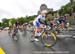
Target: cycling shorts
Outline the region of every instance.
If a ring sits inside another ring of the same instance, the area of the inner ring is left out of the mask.
[[[36,28],[40,27],[40,23],[38,22],[33,22],[33,26]]]

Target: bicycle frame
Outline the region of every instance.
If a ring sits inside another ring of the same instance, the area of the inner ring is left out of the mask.
[[[45,30],[43,30],[39,32],[38,31],[37,36],[41,36],[44,31]]]
[[[47,25],[45,29],[44,27],[43,30],[39,31],[37,34],[37,36],[41,36],[43,32],[49,31],[51,30],[47,30],[46,31]]]

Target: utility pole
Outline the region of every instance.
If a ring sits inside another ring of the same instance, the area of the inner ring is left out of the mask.
[[[70,9],[71,7],[71,16],[73,13],[73,0],[70,0],[71,5]]]

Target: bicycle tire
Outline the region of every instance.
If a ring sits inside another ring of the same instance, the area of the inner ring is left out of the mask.
[[[13,35],[12,33],[12,39],[16,41],[19,39],[18,35],[18,31],[16,30],[15,30]],[[16,36],[17,39],[16,40],[14,39]]]
[[[49,47],[51,47],[55,45],[56,43],[56,39],[57,41],[56,36],[53,32],[50,32],[50,35],[52,36],[48,36],[44,31],[41,36],[41,40],[44,46]],[[49,42],[48,43],[48,41],[49,41]]]

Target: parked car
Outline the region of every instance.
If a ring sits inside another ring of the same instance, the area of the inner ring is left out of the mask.
[[[6,31],[9,30],[9,27],[5,27],[6,28],[2,29]]]

